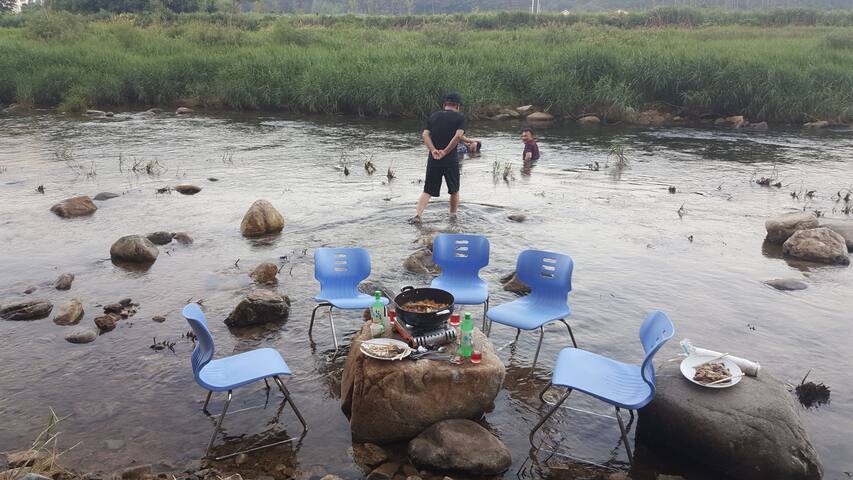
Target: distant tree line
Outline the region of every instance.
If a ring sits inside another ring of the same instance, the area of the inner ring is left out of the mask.
[[[408,14],[436,14],[499,11],[527,11],[530,7],[530,0],[42,0],[45,7],[79,13],[113,12],[119,13],[167,10],[176,13],[235,11],[270,13],[371,14],[393,15]],[[663,6],[685,6],[730,9],[805,8],[826,10],[839,9],[850,9],[853,5],[853,0],[540,0],[542,12],[579,11],[612,11],[616,10],[637,11]],[[12,10],[16,4],[15,0],[0,0],[0,11]]]

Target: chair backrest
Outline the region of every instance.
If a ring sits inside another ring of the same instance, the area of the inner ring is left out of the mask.
[[[477,278],[481,269],[489,264],[489,242],[484,236],[464,234],[440,234],[433,239],[433,262],[442,269],[442,274],[459,275],[469,275]]]
[[[314,255],[315,269],[315,279],[321,284],[321,294],[330,297],[350,296],[357,293],[358,284],[369,276],[371,271],[371,263],[368,251],[362,248],[324,248],[316,248]]]
[[[640,328],[639,336],[645,352],[645,357],[642,365],[641,372],[644,381],[650,386],[652,397],[655,392],[655,371],[653,363],[653,359],[658,350],[669,340],[674,336],[674,325],[668,316],[663,311],[654,311],[647,316]]]
[[[519,256],[517,262],[517,277],[532,289],[530,295],[553,301],[557,300],[563,302],[567,301],[567,296],[572,288],[571,284],[573,267],[573,261],[570,256],[551,252],[535,250],[524,250]]]
[[[196,337],[196,345],[192,353],[191,359],[191,363],[194,376],[197,381],[199,380],[199,373],[204,366],[212,359],[215,349],[213,338],[211,333],[207,327],[205,317],[198,304],[192,303],[185,306],[182,311],[182,315],[186,318]]]

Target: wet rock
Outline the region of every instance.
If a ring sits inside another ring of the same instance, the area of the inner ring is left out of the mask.
[[[188,233],[184,232],[173,232],[173,237],[177,243],[185,246],[193,244],[194,240]]]
[[[359,333],[353,337],[342,375],[341,397],[342,409],[349,418],[353,441],[382,444],[411,439],[436,422],[453,418],[474,418],[494,408],[494,402],[506,375],[504,364],[497,356],[492,344],[478,328],[474,330],[474,344],[479,345],[483,355],[481,364],[457,366],[449,363],[424,360],[409,362],[382,362],[367,358],[360,352],[360,343],[370,338],[370,325],[364,325]]]
[[[257,284],[277,284],[277,279],[278,267],[274,264],[266,262],[257,266],[249,275]]]
[[[765,284],[774,288],[781,291],[790,291],[803,290],[807,288],[807,284],[797,279],[787,278],[783,279],[775,279],[769,280],[764,282]]]
[[[186,107],[181,106],[183,107],[178,107],[175,112],[175,113],[179,115],[193,113],[194,111],[193,109]]]
[[[805,230],[799,230],[786,240],[783,246],[783,254],[792,257],[804,260],[822,263],[844,265],[849,265],[850,261],[846,244],[843,237],[830,229],[824,227]]]
[[[501,278],[500,280],[503,285],[503,289],[507,291],[522,295],[529,294],[531,291],[530,287],[518,279],[517,275],[515,271]]]
[[[82,318],[84,313],[82,304],[80,300],[75,298],[60,306],[56,315],[53,320],[56,325],[77,325]]]
[[[849,252],[853,253],[853,221],[834,220],[832,221],[821,222],[820,226],[828,228],[841,236],[845,241],[848,251]]]
[[[165,245],[171,243],[173,236],[171,232],[162,231],[147,233],[146,237],[150,242],[156,245]]]
[[[417,468],[410,464],[404,464],[401,468],[401,473],[408,478],[408,477],[415,476],[419,476],[420,474]]]
[[[120,475],[121,480],[142,480],[148,476],[152,475],[152,466],[149,464],[144,464],[127,468],[122,471]]]
[[[782,244],[796,231],[801,230],[817,228],[819,225],[817,217],[813,212],[793,212],[785,214],[766,220],[765,225],[767,233],[765,240],[770,243],[777,244]]]
[[[507,120],[512,118],[511,116],[505,113],[500,113],[495,115],[488,117],[489,120],[493,120],[498,121]]]
[[[634,112],[630,112],[627,114],[625,119],[630,123],[638,125],[651,126],[661,126],[667,124],[672,121],[672,115],[668,113],[655,110],[646,110],[638,113]]]
[[[261,236],[267,234],[280,232],[284,226],[284,218],[267,200],[256,200],[243,217],[240,227],[242,235],[246,237],[252,237]]]
[[[821,121],[809,122],[804,124],[803,127],[809,129],[822,129],[827,128],[830,126],[830,122],[823,120],[819,120]]]
[[[97,317],[94,320],[95,325],[96,325],[101,333],[105,333],[115,329],[117,322],[122,319],[118,314],[110,313],[105,315]]]
[[[375,466],[387,460],[388,456],[387,452],[381,447],[372,443],[356,443],[351,447],[350,452],[353,459],[356,463],[369,466]]]
[[[12,469],[32,466],[34,463],[45,460],[49,457],[48,452],[41,450],[29,450],[25,451],[21,451],[6,453],[6,461],[8,468]]]
[[[23,294],[29,295],[37,291],[37,287],[33,285],[29,286],[23,291]]]
[[[53,306],[50,302],[42,300],[32,300],[28,301],[18,302],[4,305],[0,308],[0,318],[14,321],[35,320],[44,318],[48,316],[52,310]]]
[[[532,105],[526,105],[524,106],[520,106],[516,108],[516,111],[522,114],[528,114],[534,111],[534,106]]]
[[[139,235],[128,235],[118,239],[111,247],[110,254],[113,261],[121,261],[137,263],[153,263],[159,255],[159,251],[155,245],[146,238]]]
[[[239,327],[286,320],[289,314],[290,302],[289,298],[272,291],[264,289],[258,289],[249,293],[245,299],[241,301],[225,320],[225,324],[231,327]]]
[[[408,450],[409,456],[416,465],[426,468],[441,470],[452,470],[474,475],[497,475],[508,469],[512,463],[510,451],[500,440],[476,422],[464,419],[452,419],[442,421],[431,426],[409,443]]]
[[[432,253],[428,248],[422,248],[411,254],[404,262],[404,268],[408,271],[414,273],[433,274],[439,272],[439,267],[433,262]]]
[[[174,190],[181,194],[188,195],[193,195],[199,193],[203,188],[193,185],[185,184],[174,186]]]
[[[763,369],[759,377],[744,377],[737,387],[712,391],[685,381],[680,372],[678,363],[662,362],[657,373],[657,390],[654,400],[640,411],[637,435],[637,442],[675,458],[680,458],[720,477],[759,480],[816,480],[822,477],[822,466],[800,419],[799,408],[784,384]]]
[[[145,113],[154,114],[159,114],[163,112],[163,109],[155,107],[153,108],[151,108],[145,111]]]
[[[517,222],[524,222],[527,218],[525,214],[520,213],[516,213],[514,214],[509,214],[507,218],[512,221]]]
[[[577,121],[578,124],[583,125],[599,125],[601,122],[600,118],[594,115],[588,115],[586,116],[580,117]]]
[[[545,112],[535,112],[527,115],[526,119],[529,121],[551,121],[555,118],[552,114]]]
[[[211,182],[218,182],[219,180],[218,178],[214,177],[208,177],[207,180]]]
[[[319,480],[343,480],[342,478],[336,475],[330,474],[328,474],[324,476]]]
[[[510,118],[519,118],[523,115],[517,111],[513,109],[509,108],[504,108],[499,111],[499,114],[503,114],[508,116]]]
[[[737,128],[747,125],[748,123],[742,115],[735,115],[737,116],[722,117],[717,119],[714,123],[716,125],[720,125],[731,126]]]
[[[11,104],[7,107],[1,110],[5,113],[10,113],[20,109],[22,108],[20,104],[16,104],[15,103]]]
[[[93,326],[87,326],[83,327],[79,327],[74,329],[64,337],[66,341],[76,344],[83,344],[93,342],[98,337],[100,332],[99,329]]]
[[[107,112],[103,111],[94,109],[87,109],[85,113],[90,116],[105,116]]]
[[[162,323],[166,321],[166,319],[164,316],[160,315],[156,315],[152,317],[152,321],[159,323]]]
[[[84,216],[93,214],[97,209],[97,207],[88,196],[79,196],[66,199],[52,206],[50,210],[58,216],[65,218]]]
[[[762,121],[762,122],[753,123],[749,123],[746,127],[756,130],[768,130],[769,127],[767,122],[766,121]]]
[[[69,290],[75,278],[74,274],[68,273],[63,273],[56,279],[54,283],[54,287],[58,290]]]
[[[115,113],[111,111],[107,111],[105,114],[106,117],[114,117]]]
[[[376,468],[367,476],[367,480],[391,480],[399,469],[400,465],[399,463],[388,462],[383,464]]]
[[[99,201],[103,201],[118,197],[121,195],[109,192],[102,192],[97,194],[96,194],[93,199]]]

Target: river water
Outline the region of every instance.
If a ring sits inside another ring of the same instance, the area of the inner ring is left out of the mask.
[[[312,428],[296,453],[283,447],[281,457],[305,470],[318,468],[347,477],[360,475],[346,449],[351,445],[348,424],[339,407],[340,362],[328,365],[323,356],[333,347],[326,323],[319,323],[313,350],[306,333],[317,285],[313,278],[312,253],[319,246],[364,246],[372,252],[372,282],[390,287],[427,283],[430,278],[404,272],[402,265],[424,231],[449,229],[486,235],[491,242],[491,263],[482,273],[491,285],[493,306],[515,298],[498,284],[522,249],[535,248],[568,253],[575,260],[572,325],[580,346],[625,361],[640,362],[642,351],[636,332],[647,311],[663,308],[676,324],[676,338],[659,353],[660,361],[676,357],[679,339],[758,360],[766,371],[792,384],[806,375],[832,387],[832,404],[801,414],[826,468],[826,478],[840,478],[853,469],[853,393],[850,389],[853,358],[848,349],[853,333],[853,268],[791,264],[762,244],[766,217],[791,210],[820,210],[829,218],[845,218],[831,194],[852,186],[853,135],[849,132],[743,131],[684,128],[648,129],[585,129],[556,125],[537,128],[543,158],[531,168],[520,168],[519,123],[473,123],[469,133],[484,142],[483,156],[463,161],[461,211],[455,223],[448,218],[446,201],[430,204],[420,229],[405,222],[412,214],[426,161],[418,122],[269,116],[151,116],[141,113],[118,114],[113,118],[81,119],[46,113],[0,118],[0,304],[32,296],[60,304],[74,296],[83,300],[88,324],[104,305],[128,296],[141,305],[139,313],[89,345],[73,345],[62,339],[70,327],[55,326],[50,319],[27,322],[0,321],[0,451],[21,449],[44,427],[51,407],[62,417],[60,443],[66,448],[79,443],[64,459],[73,468],[109,471],[138,462],[178,468],[194,464],[202,455],[213,425],[199,410],[205,394],[193,381],[188,360],[193,344],[181,337],[189,328],[178,312],[187,301],[203,299],[220,356],[266,345],[281,351],[295,373],[287,384]],[[547,381],[556,353],[569,342],[563,329],[548,328],[538,367],[529,370],[538,335],[522,335],[518,347],[499,352],[508,369],[506,383],[486,420],[514,452],[514,472],[528,455],[527,434],[541,413],[535,394]],[[293,300],[290,318],[284,325],[230,332],[221,321],[252,286],[248,271],[263,260],[282,264],[279,289]],[[576,455],[601,462],[623,458],[616,422],[562,414],[549,431],[563,436]],[[127,271],[109,262],[109,245],[121,235],[158,231],[186,231],[196,240],[191,246],[167,245],[149,271]],[[267,198],[287,219],[281,236],[249,241],[239,234],[240,219],[252,201]],[[229,437],[283,429],[296,434],[298,425],[288,409],[276,425],[270,409],[226,421]],[[119,192],[91,217],[67,220],[56,217],[48,208],[65,197]],[[782,277],[801,278],[809,287],[801,292],[779,292],[761,282]],[[239,389],[232,408],[254,405],[263,399],[263,385]],[[337,315],[338,334],[347,338],[360,326],[360,312]],[[188,182],[204,188],[195,196],[155,193],[156,188]],[[630,165],[619,172],[608,165],[613,144],[622,145]],[[49,284],[65,270],[77,275],[70,292],[55,291]],[[494,163],[512,162],[513,176],[507,180],[493,176]],[[784,188],[758,187],[753,178],[771,175],[782,180]],[[495,344],[507,344],[516,332],[495,325]],[[132,165],[155,161],[160,175],[132,172]],[[150,350],[154,338],[176,342],[175,352]],[[794,191],[817,190],[814,199],[792,199]],[[528,217],[522,224],[507,220],[507,214],[522,212]],[[378,173],[368,176],[361,164],[370,157]],[[604,407],[577,395],[574,406]],[[384,174],[391,165],[397,176],[389,182]],[[27,297],[22,292],[32,284],[39,289]],[[166,315],[164,324],[151,321],[153,315]]]

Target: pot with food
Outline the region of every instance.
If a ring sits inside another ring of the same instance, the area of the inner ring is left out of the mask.
[[[454,296],[445,290],[433,288],[416,288],[408,286],[402,289],[400,294],[396,296],[395,301],[397,316],[397,320],[419,331],[435,330],[445,325],[454,307]]]

